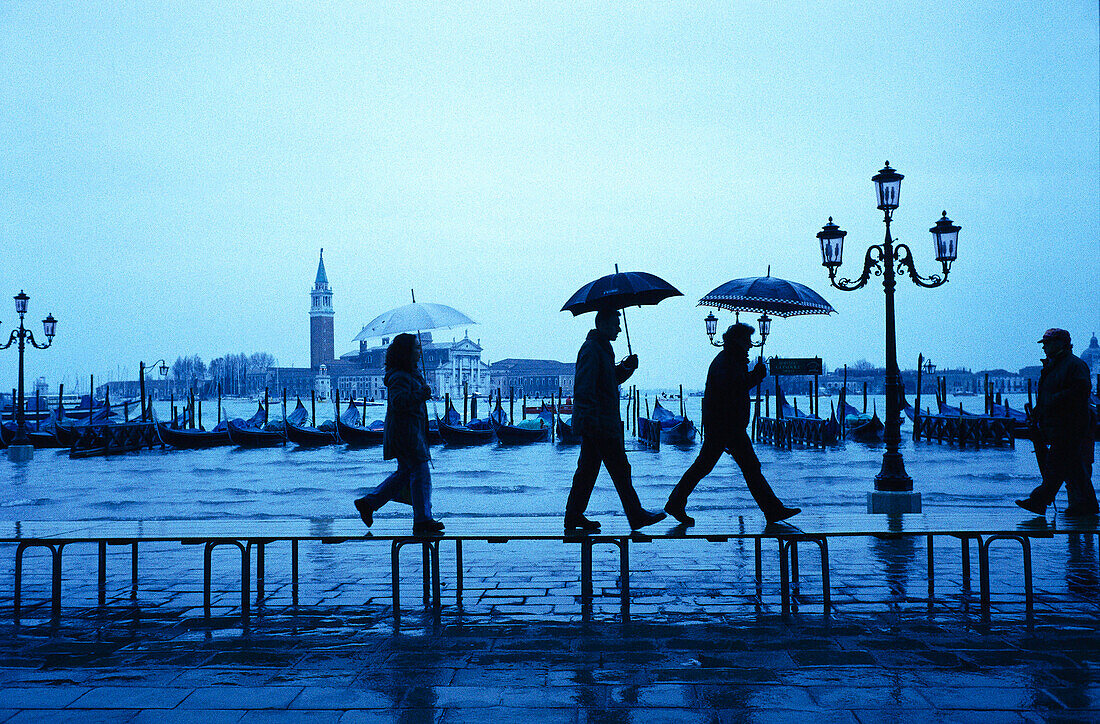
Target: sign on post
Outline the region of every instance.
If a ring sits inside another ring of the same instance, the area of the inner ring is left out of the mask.
[[[822,375],[822,359],[816,358],[771,358],[768,363],[768,371],[774,376],[813,375]]]

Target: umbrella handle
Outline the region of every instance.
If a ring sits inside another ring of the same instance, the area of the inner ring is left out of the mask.
[[[630,339],[629,330],[627,323],[626,314],[626,308],[624,307],[621,311],[622,320],[628,346],[628,355],[632,354]]]

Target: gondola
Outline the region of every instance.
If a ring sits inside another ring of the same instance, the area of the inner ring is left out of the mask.
[[[549,410],[544,407],[537,416],[524,421],[517,425],[511,424],[498,399],[497,407],[490,416],[490,423],[501,445],[511,445],[547,441],[550,433]]]
[[[788,403],[780,388],[777,398],[777,403],[784,419],[792,419],[821,421],[825,423],[821,436],[821,443],[827,445],[836,444],[840,438],[841,424],[838,419],[835,409],[832,410],[829,418],[822,418],[818,415],[800,411],[797,407],[797,403],[793,406]],[[850,413],[858,415],[856,409],[842,402]]]
[[[230,436],[228,428],[228,422],[223,420],[210,431],[200,429],[174,428],[165,423],[158,423],[158,432],[163,443],[178,449],[202,449],[229,445],[233,442]]]
[[[495,433],[491,423],[486,420],[473,420],[465,425],[453,425],[446,421],[458,416],[452,405],[445,413],[446,419],[437,419],[439,433],[446,444],[452,446],[460,446],[490,443],[495,439]]]
[[[331,431],[303,424],[308,420],[308,412],[299,398],[296,409],[286,420],[286,433],[288,440],[302,447],[319,447],[340,442],[334,427]]]
[[[251,448],[268,447],[285,444],[286,438],[282,422],[264,427],[260,427],[264,418],[262,402],[259,411],[248,421],[237,419],[230,420],[227,424],[229,435],[232,442],[241,447]]]
[[[661,444],[689,445],[694,443],[697,433],[696,427],[692,421],[685,416],[678,415],[663,407],[657,399],[655,402],[651,419],[660,425]]]
[[[110,405],[105,405],[94,410],[90,416],[86,414],[81,418],[69,413],[65,413],[65,419],[59,420],[54,427],[54,433],[61,447],[71,447],[80,435],[88,425],[98,425],[113,422],[114,412]]]
[[[860,415],[855,422],[847,422],[848,426],[847,437],[856,441],[868,443],[881,442],[883,439],[884,425],[875,411],[870,419],[864,419],[866,415]]]
[[[384,426],[380,421],[374,421],[368,427],[360,424],[360,411],[354,400],[336,420],[338,433],[341,439],[350,446],[360,447],[381,444],[383,440]]]
[[[571,424],[571,416],[557,416],[555,424],[555,434],[557,442],[563,444],[579,444],[581,440],[580,436],[574,433]]]

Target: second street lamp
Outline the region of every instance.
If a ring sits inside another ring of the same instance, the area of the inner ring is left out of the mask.
[[[872,274],[881,275],[886,298],[885,323],[886,369],[885,373],[886,415],[884,440],[886,448],[880,472],[875,478],[874,490],[868,497],[868,512],[899,513],[920,511],[920,494],[913,491],[913,482],[905,470],[902,456],[899,449],[903,388],[897,360],[894,294],[897,274],[908,275],[915,284],[929,289],[946,283],[951,264],[957,257],[957,238],[960,228],[952,223],[943,211],[942,218],[929,230],[933,235],[937,261],[942,263],[942,275],[920,276],[916,269],[909,246],[902,244],[895,244],[890,231],[892,212],[898,208],[902,176],[887,163],[872,179],[875,184],[879,210],[883,210],[886,229],[883,244],[872,246],[866,251],[862,275],[855,280],[835,278],[842,261],[844,239],[847,233],[833,223],[832,216],[817,235],[821,246],[822,264],[827,268],[831,285],[842,291],[853,291],[866,285]]]
[[[9,455],[13,460],[29,460],[33,455],[33,448],[26,431],[25,416],[24,372],[24,352],[27,341],[36,349],[46,349],[51,345],[56,332],[57,320],[50,314],[42,321],[44,333],[48,341],[44,344],[37,343],[31,331],[24,326],[24,317],[27,311],[29,298],[22,289],[14,298],[16,311],[19,316],[19,328],[12,330],[8,342],[0,347],[0,349],[5,349],[18,341],[18,392],[17,399],[13,401],[17,427],[16,435],[10,446]]]
[[[162,359],[148,365],[142,361],[139,364],[139,378],[141,401],[141,418],[143,422],[148,418],[150,411],[147,406],[145,391],[145,372],[147,368],[158,367],[159,374],[163,377],[167,375],[168,370],[165,361]]]

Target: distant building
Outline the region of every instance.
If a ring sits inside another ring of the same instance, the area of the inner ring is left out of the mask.
[[[1006,393],[1027,392],[1027,378],[1015,373],[1002,369],[982,370],[975,374],[976,392]],[[988,390],[985,388],[988,379]]]
[[[310,326],[310,367],[317,371],[321,365],[334,360],[334,313],[332,301],[332,295],[323,261],[323,248],[321,251],[314,287],[311,293]]]
[[[462,339],[449,342],[434,342],[431,332],[421,332],[422,351],[427,383],[438,398],[450,393],[452,398],[461,399],[464,393],[485,396],[490,392],[490,368],[481,358],[483,348],[465,334]],[[338,385],[342,398],[353,391],[367,392],[366,399],[385,400],[384,373],[386,351],[391,340],[383,337],[380,343],[375,343],[377,338],[361,338],[359,350],[342,355],[340,361],[355,368],[341,374]],[[365,397],[360,393],[357,398]]]
[[[246,383],[251,395],[263,394],[265,387],[273,399],[281,398],[284,389],[290,401],[300,396],[305,402],[312,394],[319,400],[331,400],[338,393],[342,401],[355,400],[382,400],[387,397],[384,384],[385,354],[391,338],[356,337],[359,348],[334,358],[334,317],[333,296],[324,263],[322,250],[313,287],[310,293],[310,368],[273,367],[257,373],[249,373]],[[448,342],[434,342],[430,332],[422,332],[421,336],[427,383],[438,397],[448,394],[460,400],[465,389],[469,394],[488,395],[490,388],[489,366],[481,359],[482,347],[466,335],[461,339]]]
[[[573,393],[575,370],[575,364],[552,360],[518,359],[509,358],[493,363],[489,368],[491,390],[500,390],[506,396],[511,388],[517,397],[524,396],[538,398],[549,398],[560,393],[566,397],[571,397]]]

